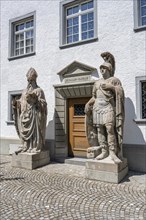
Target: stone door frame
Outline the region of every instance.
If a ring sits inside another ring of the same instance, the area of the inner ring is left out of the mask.
[[[91,81],[73,84],[64,84],[54,85],[55,93],[55,159],[62,162],[65,160],[64,159],[68,157],[68,112],[68,108],[67,99],[72,98],[91,97],[92,95],[92,90],[95,80]]]

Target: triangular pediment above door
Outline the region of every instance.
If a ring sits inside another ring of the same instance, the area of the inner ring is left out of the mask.
[[[93,73],[95,70],[96,72],[96,68],[90,66],[79,62],[77,61],[76,61],[72,62],[72,63],[68,65],[63,69],[59,72],[57,74],[62,78],[73,77],[78,76],[89,75]]]

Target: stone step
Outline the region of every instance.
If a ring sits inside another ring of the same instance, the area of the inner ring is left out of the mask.
[[[69,158],[65,159],[64,163],[69,164],[76,165],[85,166],[85,163],[89,160],[86,158],[72,157],[74,158]]]

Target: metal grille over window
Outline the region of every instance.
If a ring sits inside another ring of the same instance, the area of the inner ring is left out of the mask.
[[[94,38],[94,4],[93,0],[92,1],[88,1],[84,3],[82,3],[73,7],[71,7],[67,8],[66,13],[66,43],[68,44],[72,43],[89,39]]]
[[[81,116],[85,115],[84,108],[85,108],[85,104],[74,104],[74,115],[77,116]]]
[[[142,119],[146,119],[146,82],[142,82]]]

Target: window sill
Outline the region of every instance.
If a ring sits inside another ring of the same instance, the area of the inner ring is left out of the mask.
[[[6,121],[7,125],[14,125],[14,121]]]
[[[135,122],[138,124],[146,124],[146,119],[134,119],[134,123]]]
[[[141,26],[134,28],[134,32],[137,32],[146,30],[146,24],[145,26]]]
[[[34,52],[32,52],[32,53],[20,55],[21,56],[13,56],[8,58],[9,61],[13,60],[27,57],[32,56],[37,54]]]
[[[90,39],[77,42],[69,44],[60,45],[59,48],[62,49],[71,47],[80,45],[88,43],[97,41],[99,39],[97,37],[95,38]]]

